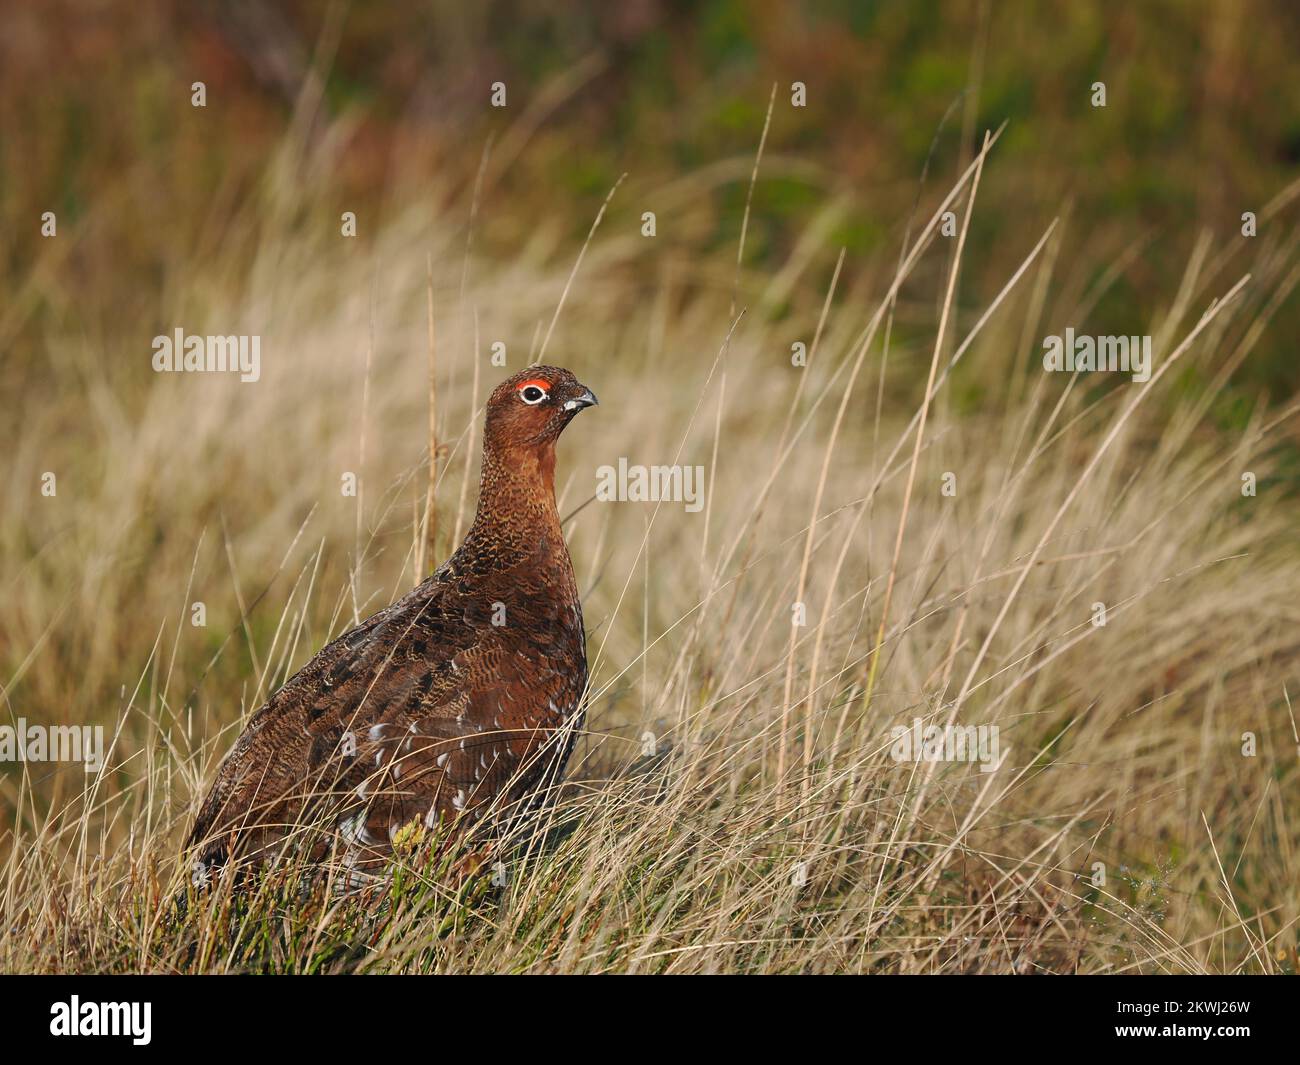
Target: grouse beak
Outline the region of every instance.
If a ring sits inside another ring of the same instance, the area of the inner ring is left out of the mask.
[[[592,406],[598,405],[598,400],[594,393],[589,389],[584,388],[583,392],[564,403],[564,410],[569,411],[577,411]]]

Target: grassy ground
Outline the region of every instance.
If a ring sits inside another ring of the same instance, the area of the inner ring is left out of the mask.
[[[361,243],[338,235],[328,133],[285,143],[247,197],[155,277],[156,319],[125,323],[73,313],[109,257],[70,277],[57,244],[32,268],[4,326],[12,331],[33,299],[68,308],[41,338],[54,386],[26,383],[1,491],[3,706],[9,719],[105,724],[113,747],[105,770],[11,764],[0,778],[0,969],[5,971],[1294,972],[1300,895],[1295,663],[1300,646],[1300,501],[1294,491],[1295,403],[1247,403],[1222,416],[1226,382],[1258,344],[1300,275],[1291,193],[1262,208],[1270,231],[1255,240],[1202,237],[1136,331],[1154,336],[1154,379],[1143,385],[1041,372],[1041,337],[1086,325],[1127,261],[1083,259],[1068,212],[1039,232],[1008,231],[1018,268],[997,274],[936,226],[942,210],[978,219],[982,191],[999,183],[998,145],[925,191],[889,255],[856,262],[829,238],[832,201],[776,266],[753,267],[737,247],[700,253],[680,236],[663,252],[633,224],[601,223],[581,247],[543,215],[507,257],[479,254],[466,239],[474,188],[407,198]],[[324,642],[416,583],[427,473],[427,303],[431,271],[438,412],[437,555],[450,553],[473,513],[481,399],[499,378],[535,358],[571,367],[602,399],[565,434],[557,488],[584,599],[592,672],[588,725],[547,836],[502,854],[502,868],[458,879],[412,848],[385,885],[347,896],[286,869],[238,899],[219,889],[175,921],[171,900],[187,880],[179,846],[206,784],[247,716]],[[149,338],[180,325],[189,331],[261,335],[261,381],[148,373]],[[597,467],[619,460],[704,466],[707,506],[593,502]],[[998,768],[892,759],[890,728],[917,719],[1000,728]],[[747,189],[753,157],[690,173],[656,194],[656,213],[690,235],[718,187]],[[139,199],[148,183],[129,174],[109,194]],[[344,473],[359,475],[358,497],[340,493]],[[494,343],[506,345],[507,370],[490,365]],[[43,472],[57,473],[57,495],[39,492]],[[793,343],[807,345],[807,367],[791,365]],[[634,179],[611,202],[641,197]]]

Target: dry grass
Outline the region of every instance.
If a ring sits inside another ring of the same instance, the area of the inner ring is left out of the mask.
[[[780,271],[732,275],[736,255],[663,255],[649,274],[636,225],[597,229],[581,264],[561,228],[541,218],[508,262],[465,257],[464,202],[453,218],[415,205],[362,246],[304,218],[338,216],[311,157],[293,172],[285,160],[208,256],[161,279],[158,322],[124,324],[116,348],[70,328],[47,338],[60,392],[26,397],[2,490],[4,711],[35,723],[103,722],[114,742],[107,770],[17,765],[0,777],[3,971],[1292,972],[1300,905],[1297,745],[1286,695],[1300,643],[1300,506],[1277,471],[1296,411],[1259,408],[1231,433],[1212,418],[1224,368],[1245,357],[1295,278],[1297,246],[1291,235],[1228,248],[1199,242],[1169,304],[1133,330],[1155,335],[1157,379],[1105,388],[1037,368],[1041,336],[1085,324],[1109,277],[1088,288],[1060,284],[1070,227],[1006,236],[1023,245],[1023,272],[980,281],[998,295],[971,309],[960,295],[980,269],[933,232],[931,192],[897,267],[841,263],[815,226]],[[584,599],[593,669],[588,725],[549,835],[510,856],[508,886],[453,881],[408,854],[388,885],[355,896],[303,890],[293,869],[236,898],[217,890],[174,924],[169,900],[187,879],[177,850],[204,787],[246,716],[325,641],[417,581],[427,469],[426,256],[433,255],[438,336],[438,555],[446,556],[473,507],[475,407],[501,373],[486,361],[493,341],[506,342],[511,370],[538,353],[575,370],[602,398],[562,442],[559,492]],[[190,332],[260,333],[264,375],[258,384],[147,372],[150,336],[181,324]],[[966,763],[908,764],[890,759],[890,727],[917,718],[999,726],[1005,759],[992,774]],[[597,467],[618,460],[705,466],[708,507],[589,502]],[[656,209],[689,233],[694,204],[712,183],[747,179],[749,160],[657,190]],[[950,191],[959,213],[976,179],[976,165]],[[340,495],[343,471],[361,474],[360,499]],[[54,500],[35,490],[44,470],[59,472]],[[812,349],[806,370],[789,365],[795,339]],[[1241,497],[1245,470],[1258,474],[1259,496]],[[37,285],[73,298],[47,268]],[[995,145],[979,181],[997,182]],[[196,601],[206,604],[207,627],[189,624]],[[956,497],[940,494],[945,471],[956,473]],[[1258,754],[1244,758],[1242,733],[1258,736]]]

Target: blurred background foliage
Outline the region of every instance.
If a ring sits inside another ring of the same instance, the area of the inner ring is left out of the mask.
[[[327,183],[339,209],[357,211],[361,243],[425,189],[461,220],[488,143],[476,252],[507,258],[533,227],[557,227],[576,244],[622,172],[634,193],[614,198],[606,225],[633,231],[663,185],[726,160],[745,161],[734,180],[715,183],[688,227],[661,213],[654,255],[733,257],[744,208],[748,173],[773,83],[778,86],[763,178],[756,187],[747,248],[748,265],[776,270],[827,203],[840,200],[825,241],[892,265],[928,162],[931,185],[949,182],[989,129],[1008,123],[971,227],[969,253],[990,269],[968,272],[959,300],[982,307],[1053,216],[1064,215],[1076,271],[1065,283],[1084,291],[1115,262],[1123,268],[1085,325],[1096,334],[1145,332],[1158,310],[1169,305],[1198,236],[1207,231],[1219,247],[1240,240],[1241,213],[1259,210],[1296,178],[1300,156],[1300,84],[1295,65],[1300,8],[1289,0],[1142,3],[838,2],[800,5],[764,0],[630,0],[619,4],[507,3],[342,4],[213,0],[9,0],[0,35],[0,286],[9,305],[0,315],[6,391],[31,398],[54,384],[41,364],[41,336],[72,309],[87,334],[158,319],[160,288],[174,267],[221,246],[233,212],[267,210],[258,182],[287,133],[335,138],[329,173],[302,177]],[[1300,380],[1294,346],[1300,311],[1289,299],[1224,398],[1295,395]],[[56,248],[40,239],[40,214],[52,209],[76,242]],[[487,106],[492,82],[507,84],[508,107]],[[191,107],[190,84],[206,83],[208,107]],[[807,107],[790,107],[792,82],[807,84]],[[1106,83],[1107,107],[1090,105],[1092,82]],[[85,281],[69,307],[67,279]]]

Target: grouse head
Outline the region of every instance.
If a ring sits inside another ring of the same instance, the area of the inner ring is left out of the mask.
[[[537,364],[521,371],[500,384],[493,392],[486,407],[485,447],[499,456],[550,450],[561,432],[580,410],[597,404],[596,396],[567,369]]]

